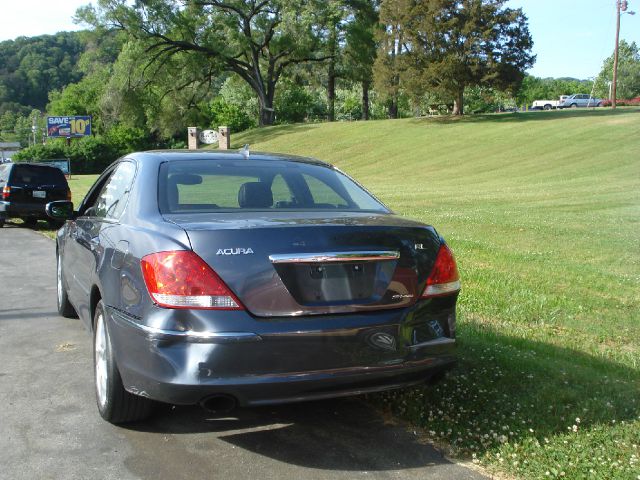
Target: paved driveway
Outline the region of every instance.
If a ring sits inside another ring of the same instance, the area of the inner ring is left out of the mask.
[[[145,424],[124,428],[112,426],[99,418],[95,405],[92,378],[90,338],[79,320],[62,319],[55,309],[55,243],[31,230],[8,226],[0,230],[0,479],[223,479],[228,480],[389,478],[394,479],[478,479],[483,477],[463,467],[449,463],[431,447],[420,444],[413,435],[401,427],[387,424],[367,406],[357,400],[324,401],[283,407],[240,410],[228,418],[215,418],[197,407],[163,407],[153,419]]]

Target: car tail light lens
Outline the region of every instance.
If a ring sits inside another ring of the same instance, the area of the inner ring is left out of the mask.
[[[9,186],[4,186],[2,190],[2,199],[5,200],[9,199],[11,191],[11,187]]]
[[[147,255],[141,259],[141,266],[145,283],[152,298],[160,307],[171,308],[236,310],[244,309],[240,302],[226,285],[208,264],[192,251],[168,251]]]
[[[421,298],[427,298],[454,293],[460,290],[460,286],[459,275],[453,254],[449,248],[443,244],[439,249],[434,266],[430,275],[427,280],[426,286]]]
[[[72,195],[71,190],[67,190],[66,200],[71,201],[72,199]]]

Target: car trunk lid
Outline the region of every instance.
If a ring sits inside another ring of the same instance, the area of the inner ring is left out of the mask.
[[[188,234],[194,252],[208,263],[233,291],[252,314],[263,317],[355,312],[407,307],[415,303],[419,297],[434,263],[440,244],[439,236],[433,228],[388,214],[341,212],[298,212],[254,213],[166,215],[166,219],[181,226]]]

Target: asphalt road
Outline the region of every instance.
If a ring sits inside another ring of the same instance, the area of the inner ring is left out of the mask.
[[[143,424],[125,428],[113,426],[101,420],[96,410],[92,379],[91,340],[80,321],[58,317],[55,305],[55,243],[31,230],[6,225],[0,232],[0,478],[5,479],[220,479],[351,479],[355,478],[390,479],[481,479],[479,474],[450,462],[403,427],[383,421],[377,413],[357,399],[318,402],[279,407],[240,410],[226,418],[215,418],[197,407],[163,407],[153,419]]]

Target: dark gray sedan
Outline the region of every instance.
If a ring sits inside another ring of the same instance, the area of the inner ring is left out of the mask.
[[[155,400],[175,404],[200,404],[211,411],[224,412],[236,406],[264,405],[375,392],[435,380],[454,364],[455,308],[460,285],[453,254],[433,227],[398,217],[352,179],[330,165],[311,159],[271,154],[161,151],[131,154],[115,162],[98,179],[76,212],[69,201],[49,202],[46,210],[52,218],[68,220],[57,236],[57,283],[59,312],[66,316],[79,315],[93,334],[95,379],[98,408],[103,418],[116,424],[146,418]]]

